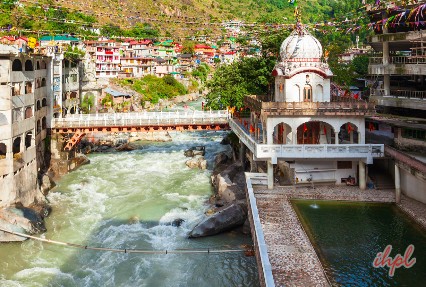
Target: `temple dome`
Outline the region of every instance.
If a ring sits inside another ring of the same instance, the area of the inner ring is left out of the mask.
[[[292,61],[292,59],[320,59],[323,53],[322,50],[322,46],[318,40],[307,31],[304,29],[299,30],[294,30],[283,42],[280,49],[280,55],[282,61]]]

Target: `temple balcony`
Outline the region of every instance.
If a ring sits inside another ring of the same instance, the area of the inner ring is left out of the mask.
[[[232,130],[244,144],[253,153],[255,160],[271,160],[273,164],[276,164],[278,159],[292,160],[303,159],[317,159],[348,160],[364,160],[368,165],[372,163],[373,158],[379,158],[384,156],[384,144],[268,144],[262,143],[262,139],[257,139],[242,125],[233,119],[229,119],[229,124]]]
[[[331,98],[331,102],[274,102],[262,101],[261,97],[252,95],[254,96],[248,96],[244,98],[244,103],[251,111],[260,112],[264,116],[327,116],[334,115],[332,116],[365,115],[370,115],[375,114],[375,108],[374,104],[359,100],[355,100],[342,97],[334,96]]]

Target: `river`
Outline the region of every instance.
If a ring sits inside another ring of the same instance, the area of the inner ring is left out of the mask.
[[[163,143],[142,143],[136,151],[122,153],[94,154],[89,155],[91,163],[63,177],[58,184],[47,196],[54,210],[46,220],[48,232],[40,236],[50,239],[86,245],[113,248],[122,248],[168,250],[184,248],[233,248],[245,244],[252,244],[251,238],[235,231],[200,239],[187,239],[188,232],[204,217],[204,213],[208,208],[206,201],[212,193],[210,176],[215,154],[228,148],[219,144],[223,136],[223,132],[210,132],[190,133],[172,133],[173,142]],[[22,243],[0,244],[0,286],[259,286],[255,257],[247,257],[242,253],[198,254],[130,254],[94,251],[59,246],[28,240]],[[186,167],[183,151],[193,145],[205,145],[208,170],[192,170]],[[169,225],[173,220],[180,218],[186,220],[179,228]]]

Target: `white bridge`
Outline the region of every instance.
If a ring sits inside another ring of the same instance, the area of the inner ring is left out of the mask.
[[[168,112],[112,113],[86,114],[77,114],[62,118],[56,118],[52,120],[52,129],[65,132],[86,131],[96,132],[97,131],[122,131],[135,130],[139,131],[166,130],[187,130],[222,129],[228,126],[229,113],[226,111],[198,111],[182,112],[184,111]]]

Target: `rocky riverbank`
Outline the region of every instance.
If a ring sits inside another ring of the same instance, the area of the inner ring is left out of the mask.
[[[189,237],[193,238],[213,235],[243,226],[242,233],[250,234],[249,224],[247,217],[247,204],[245,192],[245,182],[244,169],[240,163],[234,161],[235,156],[231,156],[224,151],[216,156],[215,161],[215,165],[211,179],[214,190],[214,194],[209,201],[211,205],[210,209],[206,212],[207,217],[202,221],[190,232]],[[229,144],[230,140],[224,140],[222,144]]]

